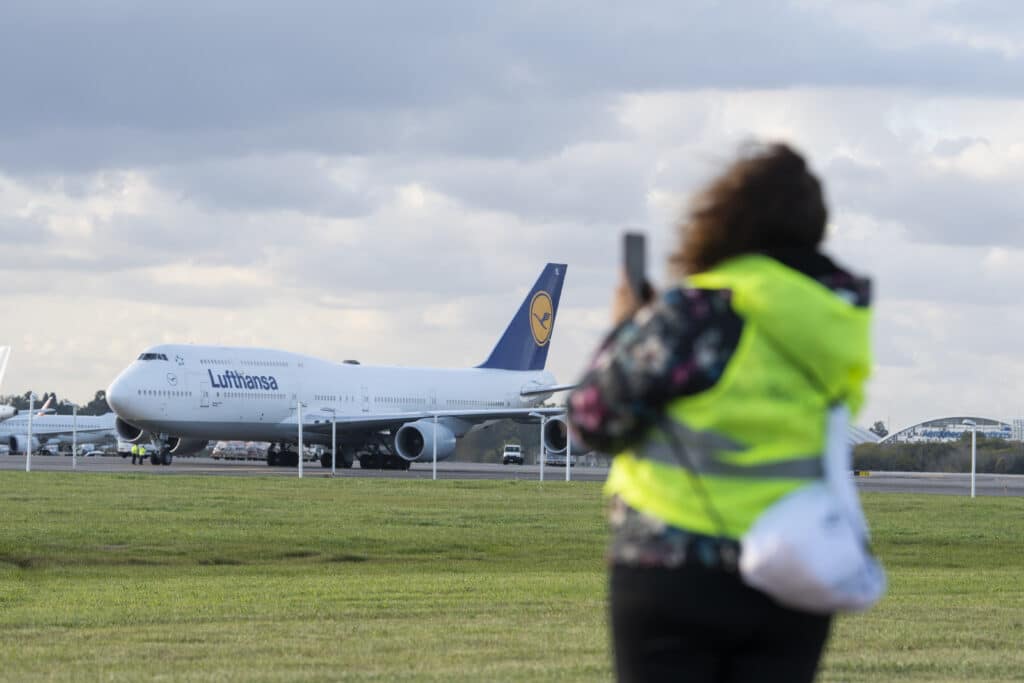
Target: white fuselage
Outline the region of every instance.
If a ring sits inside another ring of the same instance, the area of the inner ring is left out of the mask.
[[[520,397],[521,390],[554,384],[554,378],[547,371],[516,371],[485,369],[439,369],[374,366],[332,362],[308,356],[271,349],[185,345],[160,345],[147,350],[114,380],[107,391],[107,400],[121,419],[153,434],[191,439],[272,441],[294,439],[297,423],[297,403],[303,403],[304,422],[312,415],[336,416],[337,420],[366,418],[369,424],[376,418],[410,412],[410,420],[420,419],[415,415],[433,411],[524,409],[542,404],[545,396]],[[324,439],[310,434],[310,441]]]
[[[101,416],[80,416],[48,414],[33,416],[31,427],[32,437],[41,444],[52,443],[71,443],[73,439],[81,443],[97,443],[107,440],[114,440],[116,436],[113,413]],[[22,413],[0,423],[0,442],[7,443],[11,436],[27,438],[29,429],[29,420],[26,414]]]

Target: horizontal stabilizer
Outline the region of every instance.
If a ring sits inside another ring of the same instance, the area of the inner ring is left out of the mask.
[[[560,385],[548,385],[548,386],[525,389],[520,392],[520,396],[525,397],[554,393],[573,390],[579,386],[578,384],[562,384]]]

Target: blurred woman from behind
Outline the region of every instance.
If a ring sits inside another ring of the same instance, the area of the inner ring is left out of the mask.
[[[813,681],[832,618],[788,609],[743,583],[737,569],[741,537],[763,510],[820,475],[829,406],[844,401],[854,415],[863,402],[863,388],[869,369],[869,282],[841,268],[819,250],[828,218],[821,186],[800,154],[785,144],[751,145],[697,196],[679,227],[678,247],[669,260],[679,282],[655,300],[640,302],[623,279],[612,305],[613,328],[569,402],[571,429],[588,446],[615,455],[605,490],[611,496],[610,613],[616,672],[620,681]]]

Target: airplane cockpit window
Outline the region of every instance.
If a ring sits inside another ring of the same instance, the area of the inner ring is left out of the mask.
[[[139,356],[138,360],[143,361],[158,360],[169,361],[166,355],[162,353],[144,353]]]

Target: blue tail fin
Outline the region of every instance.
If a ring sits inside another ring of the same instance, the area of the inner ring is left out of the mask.
[[[486,361],[477,367],[483,368],[513,370],[540,370],[544,368],[555,321],[564,279],[567,268],[566,264],[553,264],[549,262]]]

